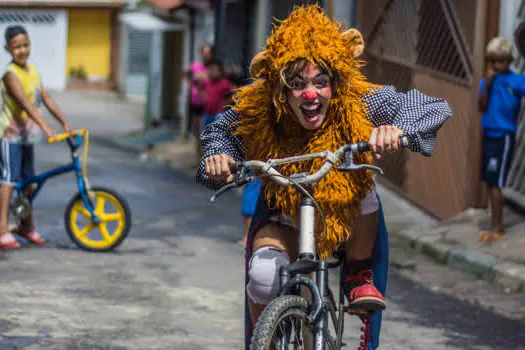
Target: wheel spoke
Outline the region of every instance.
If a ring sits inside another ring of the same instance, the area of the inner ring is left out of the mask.
[[[95,211],[97,215],[102,215],[104,214],[105,204],[105,198],[99,197],[96,206]]]
[[[82,203],[80,203],[76,205],[76,210],[81,214],[87,218],[91,218],[91,215],[89,211],[84,207]]]
[[[284,328],[283,327],[283,323],[281,323],[279,324],[280,334],[280,341],[281,349],[283,345],[287,346],[285,345],[287,344],[283,344],[283,340],[286,341],[286,332]],[[275,341],[275,337],[274,339],[275,343],[278,343]],[[274,344],[276,345],[278,344]]]
[[[122,215],[119,213],[112,213],[110,214],[104,214],[102,217],[103,222],[118,221],[119,221],[122,219]]]
[[[111,237],[107,229],[107,227],[105,223],[101,223],[99,226],[99,228],[103,238],[107,241],[111,239]]]
[[[86,237],[89,232],[93,229],[93,226],[91,222],[84,228],[84,229],[79,232],[79,236],[82,237]]]

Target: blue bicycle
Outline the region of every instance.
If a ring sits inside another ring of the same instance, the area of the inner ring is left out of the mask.
[[[70,172],[75,172],[78,192],[70,201],[65,210],[65,227],[70,238],[80,248],[89,251],[110,251],[120,245],[129,233],[131,226],[131,212],[126,200],[119,194],[113,190],[102,187],[90,187],[86,177],[86,164],[89,138],[87,129],[81,129],[70,133],[61,134],[47,142],[54,143],[66,140],[71,151],[72,159],[71,163],[41,173],[23,180],[16,184],[11,205],[11,211],[16,218],[21,219],[28,217],[32,210],[32,202],[48,179]],[[29,200],[23,196],[23,190],[29,186],[35,186]],[[82,166],[78,154],[78,150],[84,142],[84,149]]]

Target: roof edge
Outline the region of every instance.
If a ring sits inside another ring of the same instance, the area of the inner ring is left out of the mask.
[[[125,7],[126,5],[124,0],[116,2],[113,1],[109,2],[100,2],[80,1],[76,2],[62,1],[19,1],[15,2],[11,1],[0,1],[0,8],[90,8],[113,9],[120,9]]]

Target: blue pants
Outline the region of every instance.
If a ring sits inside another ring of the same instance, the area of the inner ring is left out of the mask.
[[[244,216],[253,216],[255,212],[257,202],[260,189],[260,179],[255,179],[255,180],[245,185],[244,190],[242,202],[241,215]]]

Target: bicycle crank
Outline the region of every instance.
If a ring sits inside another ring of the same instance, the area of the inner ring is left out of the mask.
[[[32,210],[32,208],[30,202],[24,197],[20,196],[16,196],[11,203],[11,207],[10,208],[14,216],[20,219],[25,219],[31,214]]]

